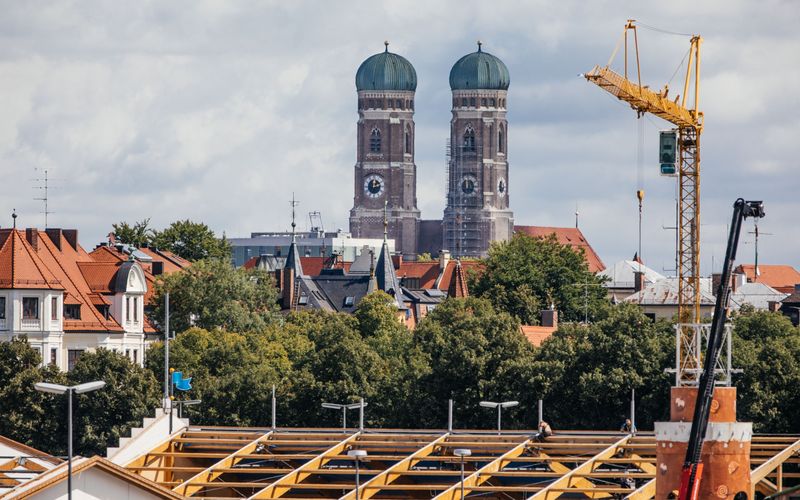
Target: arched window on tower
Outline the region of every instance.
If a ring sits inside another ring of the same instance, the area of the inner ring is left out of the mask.
[[[405,131],[404,140],[404,153],[409,154],[411,154],[411,133],[409,128],[407,127]]]
[[[465,131],[463,138],[463,150],[466,152],[472,152],[476,151],[475,137],[475,133],[471,126],[468,125]]]
[[[376,128],[374,128],[371,133],[370,140],[370,152],[381,152],[381,136],[380,131]]]
[[[504,130],[502,126],[499,127],[498,142],[498,151],[501,153],[505,153],[505,143],[504,145],[505,137]]]

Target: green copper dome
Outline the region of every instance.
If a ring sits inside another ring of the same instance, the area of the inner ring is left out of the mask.
[[[367,90],[381,90],[416,91],[417,78],[415,69],[408,60],[401,56],[388,51],[388,43],[386,43],[386,50],[382,53],[375,54],[364,61],[357,70],[356,77],[356,86],[358,91]]]
[[[449,79],[451,90],[481,89],[486,90],[507,90],[510,82],[509,71],[505,64],[497,57],[481,50],[481,46],[479,42],[478,51],[467,55],[458,60],[451,69]]]

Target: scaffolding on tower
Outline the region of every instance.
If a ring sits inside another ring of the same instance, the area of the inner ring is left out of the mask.
[[[480,256],[481,251],[482,231],[477,215],[477,209],[482,207],[480,188],[481,169],[483,164],[483,150],[480,138],[473,136],[470,141],[462,141],[454,147],[449,138],[446,144],[447,206],[451,212],[444,222],[444,244],[452,253],[455,258]]]

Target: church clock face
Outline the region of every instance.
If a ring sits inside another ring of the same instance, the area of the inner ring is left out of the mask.
[[[463,176],[460,184],[461,190],[464,195],[470,196],[475,194],[476,190],[477,180],[474,176],[470,175]]]
[[[497,192],[500,197],[504,197],[506,194],[507,189],[507,185],[505,179],[501,178],[498,181],[497,188]]]
[[[385,184],[383,179],[380,175],[374,174],[370,174],[365,178],[364,185],[364,194],[370,198],[377,198],[381,196],[384,192]]]

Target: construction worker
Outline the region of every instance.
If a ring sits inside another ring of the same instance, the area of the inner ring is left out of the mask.
[[[630,418],[626,418],[620,429],[620,432],[629,433],[635,433],[636,429],[632,422]]]
[[[535,436],[538,441],[543,442],[553,434],[553,432],[549,424],[544,421],[540,421],[538,427],[536,436]]]

